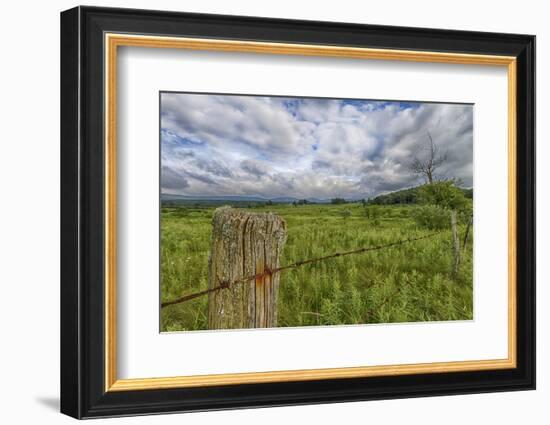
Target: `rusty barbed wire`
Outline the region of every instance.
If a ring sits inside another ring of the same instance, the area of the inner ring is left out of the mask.
[[[237,284],[241,284],[275,274],[283,271],[300,267],[305,265],[323,261],[334,258],[384,249],[434,237],[446,231],[444,230],[419,237],[406,239],[386,244],[359,248],[354,250],[339,252],[324,256],[300,261],[272,269],[267,268],[264,272],[244,277],[230,282],[226,281],[219,282],[220,284],[208,289],[180,297],[173,300],[165,301],[161,303],[161,308],[185,302],[196,298],[202,296],[225,289],[227,289]]]

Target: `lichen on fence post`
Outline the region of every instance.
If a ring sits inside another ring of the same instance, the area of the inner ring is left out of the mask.
[[[226,289],[210,293],[208,303],[208,319],[209,329],[228,329],[273,327],[277,325],[277,301],[280,273],[271,274],[270,270],[278,268],[287,235],[285,220],[273,213],[255,213],[229,207],[221,207],[214,211],[212,222],[212,235],[209,265],[208,287],[211,288],[233,282],[247,276],[258,275],[248,282],[231,285]]]

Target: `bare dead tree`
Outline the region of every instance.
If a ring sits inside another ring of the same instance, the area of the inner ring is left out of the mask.
[[[415,156],[415,157],[410,167],[412,172],[425,178],[428,184],[432,184],[435,178],[435,172],[447,159],[447,154],[439,154],[439,147],[435,144],[429,130],[428,132],[429,144],[427,148],[428,153],[426,157],[422,159]]]
[[[428,185],[432,185],[436,179],[435,172],[447,159],[447,154],[439,154],[439,148],[434,142],[429,130],[428,133],[429,144],[426,149],[428,153],[426,157],[422,159],[416,156],[414,158],[410,166],[411,171],[418,176],[424,177]],[[454,259],[453,264],[452,273],[455,278],[458,274],[461,260],[460,251],[460,242],[458,234],[458,211],[454,206],[450,211],[450,216],[452,235],[453,259]],[[464,246],[466,243],[467,234],[464,241]]]

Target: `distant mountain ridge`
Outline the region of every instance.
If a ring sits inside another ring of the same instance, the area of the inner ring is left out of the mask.
[[[180,201],[216,201],[239,202],[261,202],[265,203],[270,201],[276,203],[292,203],[304,198],[286,197],[265,198],[258,196],[221,195],[207,196],[183,195],[169,194],[161,193],[161,201],[165,201],[167,202],[171,201],[175,202]],[[310,198],[306,198],[307,201],[313,203],[330,203],[330,199]]]
[[[161,193],[161,202],[183,202],[212,203],[217,204],[225,202],[232,203],[269,203],[267,202],[290,204],[295,202],[299,203],[305,198],[285,197],[281,197],[267,198],[259,196],[251,196],[229,195],[204,196],[167,194]],[[417,186],[411,188],[403,189],[380,195],[372,198],[367,201],[370,204],[386,205],[387,204],[413,204],[417,202],[417,192],[421,186]],[[323,204],[331,203],[332,199],[326,199],[311,197],[306,199],[308,203]],[[473,198],[473,188],[461,188],[467,198]],[[352,199],[346,198],[345,202],[359,202],[363,199]]]

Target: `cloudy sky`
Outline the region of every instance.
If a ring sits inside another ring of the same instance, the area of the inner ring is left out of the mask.
[[[441,153],[446,153],[447,161],[438,171],[440,176],[461,178],[465,187],[472,186],[473,109],[471,105],[305,98],[220,95],[173,93],[161,93],[161,193],[204,196],[228,195],[261,196],[267,198],[286,196],[301,198],[367,198],[378,194],[416,185],[423,181],[409,171],[413,157],[426,158],[430,132]]]

